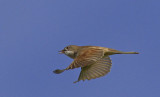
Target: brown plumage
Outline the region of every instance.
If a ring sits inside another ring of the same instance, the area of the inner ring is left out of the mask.
[[[59,52],[62,53],[63,53],[73,59],[75,60],[65,69],[60,70],[58,69],[52,72],[59,74],[65,71],[66,70],[72,69],[76,68],[81,67],[81,72],[77,81],[73,82],[75,83],[80,81],[81,80],[89,80],[101,77],[105,75],[110,71],[112,64],[111,60],[109,56],[109,55],[118,54],[138,54],[138,52],[123,52],[109,48],[102,47],[96,46],[81,46],[71,45],[64,48],[64,49]]]

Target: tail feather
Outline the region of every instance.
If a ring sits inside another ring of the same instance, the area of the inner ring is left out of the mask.
[[[140,54],[137,52],[125,52],[119,51],[114,49],[108,48],[108,50],[107,54],[111,54],[109,55],[116,54]]]
[[[115,54],[140,54],[137,52],[115,52]]]

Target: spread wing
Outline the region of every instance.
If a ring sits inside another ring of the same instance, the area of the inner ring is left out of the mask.
[[[109,72],[110,72],[111,67],[112,65],[111,60],[109,56],[105,56],[107,57],[102,58],[95,63],[91,65],[84,67],[81,68],[81,72],[77,81],[73,82],[75,83],[81,81],[79,80],[83,80],[83,81],[87,79],[88,80],[93,79],[104,76],[105,75]]]
[[[78,55],[77,56],[71,64],[72,65],[69,65],[66,69],[66,70],[70,69],[74,69],[75,68],[88,66],[93,64],[99,60],[104,56],[104,53],[102,49],[91,48],[89,49],[85,49]]]

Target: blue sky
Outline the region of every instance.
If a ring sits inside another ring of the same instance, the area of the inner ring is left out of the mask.
[[[160,64],[159,60],[160,56],[160,9],[160,0],[0,0],[0,75],[0,97],[160,97]],[[92,45],[108,47],[123,51],[136,51],[141,53],[138,55],[115,55],[111,56],[113,65],[111,71],[108,75],[101,78],[83,82],[82,81],[74,85],[72,81],[76,81],[79,75],[80,69],[81,68],[68,71],[58,75],[52,73],[53,70],[59,68],[66,68],[73,60],[64,55],[58,53],[59,50],[70,44],[79,45]]]

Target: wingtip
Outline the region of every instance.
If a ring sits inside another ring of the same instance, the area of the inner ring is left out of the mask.
[[[78,82],[80,81],[75,81],[73,82],[74,84]]]
[[[66,70],[64,70],[57,69],[53,71],[53,73],[58,74],[59,74],[65,71]]]

